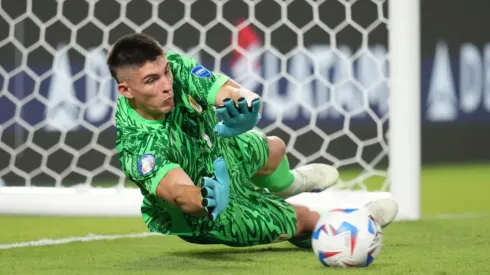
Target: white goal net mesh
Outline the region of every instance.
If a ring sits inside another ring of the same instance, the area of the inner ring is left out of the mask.
[[[142,32],[154,36],[165,48],[188,54],[210,69],[226,73],[248,88],[262,95],[265,101],[263,118],[258,127],[270,135],[277,135],[285,140],[291,166],[315,162],[329,163],[339,168],[344,186],[365,188],[374,176],[377,190],[387,188],[386,173],[388,149],[386,139],[388,121],[387,2],[380,0],[293,0],[289,1],[201,0],[128,1],[118,0],[2,0],[0,11],[0,183],[9,186],[45,186],[56,187],[83,184],[91,186],[123,186],[128,183],[121,170],[114,145],[115,135],[114,115],[117,92],[105,63],[106,54],[111,44],[122,35],[133,32]]]

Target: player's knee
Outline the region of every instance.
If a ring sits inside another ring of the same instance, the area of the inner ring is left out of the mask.
[[[286,152],[286,145],[284,141],[278,137],[276,136],[271,136],[267,137],[269,149],[269,158],[273,157],[277,157],[278,159],[283,160],[282,159]]]
[[[263,174],[266,174],[274,172],[280,164],[283,159],[286,152],[286,146],[283,140],[278,137],[274,136],[269,136],[267,138],[269,150],[269,157],[267,161],[265,166],[261,169]]]

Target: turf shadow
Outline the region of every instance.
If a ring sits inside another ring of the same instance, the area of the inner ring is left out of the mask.
[[[223,248],[203,249],[195,250],[177,251],[168,253],[168,254],[179,257],[188,257],[197,259],[210,260],[215,260],[218,258],[222,259],[225,258],[235,258],[238,260],[243,260],[243,256],[256,256],[257,254],[270,253],[303,253],[306,251],[304,250],[292,247],[257,247],[255,248]]]
[[[127,264],[127,269],[134,270],[139,272],[144,271],[178,271],[182,272],[199,270],[206,273],[208,270],[211,275],[217,268],[226,270],[233,274],[242,272],[246,268],[256,265],[260,260],[262,255],[275,255],[297,253],[303,253],[306,251],[297,248],[281,247],[264,247],[240,248],[218,247],[214,245],[211,247],[207,248],[195,247],[198,249],[190,249],[174,251],[169,251],[163,252],[159,255],[153,255],[149,257],[142,256]]]

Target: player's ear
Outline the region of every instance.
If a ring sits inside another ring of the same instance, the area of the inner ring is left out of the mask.
[[[133,96],[131,92],[131,90],[126,82],[122,82],[117,84],[117,88],[120,94],[127,98],[133,98]]]

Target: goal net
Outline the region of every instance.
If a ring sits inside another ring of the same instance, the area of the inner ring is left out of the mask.
[[[141,195],[121,172],[115,145],[115,114],[116,87],[105,64],[106,52],[119,36],[133,32],[142,32],[152,35],[167,49],[190,55],[208,68],[225,73],[246,87],[262,95],[265,102],[263,117],[258,127],[269,135],[277,135],[285,140],[292,167],[313,162],[330,163],[340,170],[342,176],[337,188],[379,191],[390,191],[388,131],[390,119],[388,61],[388,2],[380,0],[306,0],[282,1],[166,0],[162,1],[90,0],[6,0],[1,2],[0,15],[0,135],[0,212],[22,214],[93,214],[138,215]]]

